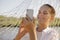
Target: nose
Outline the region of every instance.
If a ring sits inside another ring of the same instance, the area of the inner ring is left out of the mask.
[[[43,16],[43,14],[42,13],[38,14],[37,18],[38,17],[39,18]]]

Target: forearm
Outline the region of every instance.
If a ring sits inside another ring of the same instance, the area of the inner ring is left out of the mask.
[[[37,40],[37,38],[36,31],[34,30],[30,32],[29,31],[30,39],[31,40]]]
[[[24,32],[23,30],[20,34],[20,39],[28,32],[24,30]]]
[[[28,32],[24,30],[25,31],[23,31],[20,33],[18,33],[15,39],[15,40],[19,40]]]

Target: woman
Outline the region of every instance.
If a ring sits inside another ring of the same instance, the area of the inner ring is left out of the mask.
[[[21,29],[19,29],[19,31],[15,39],[16,40],[29,40],[29,36],[30,38],[30,40],[59,40],[58,33],[53,29],[48,27],[50,23],[54,20],[55,15],[55,11],[53,7],[52,6],[48,4],[45,4],[42,6],[41,7],[39,10],[37,18],[38,18],[38,25],[36,29],[34,22],[33,24],[33,20],[32,23],[30,20],[26,20],[26,18],[24,18],[22,23],[21,24]],[[28,35],[28,33],[29,33],[29,34]]]

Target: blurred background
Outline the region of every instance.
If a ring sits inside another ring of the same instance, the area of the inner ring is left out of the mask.
[[[51,23],[49,27],[50,27],[54,28],[58,33],[60,37],[60,0],[0,0],[0,40],[13,40],[13,39],[16,35],[18,31],[19,28],[17,27],[19,27],[22,20],[22,18],[26,16],[26,9],[33,9],[34,11],[34,15],[33,15],[35,19],[36,24],[37,22],[37,16],[39,8],[44,4],[49,4],[53,6],[56,12],[55,20]]]

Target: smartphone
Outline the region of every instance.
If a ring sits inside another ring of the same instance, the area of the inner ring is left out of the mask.
[[[33,9],[27,9],[26,13],[26,17],[30,18],[30,20],[33,20],[33,12],[34,14]]]

